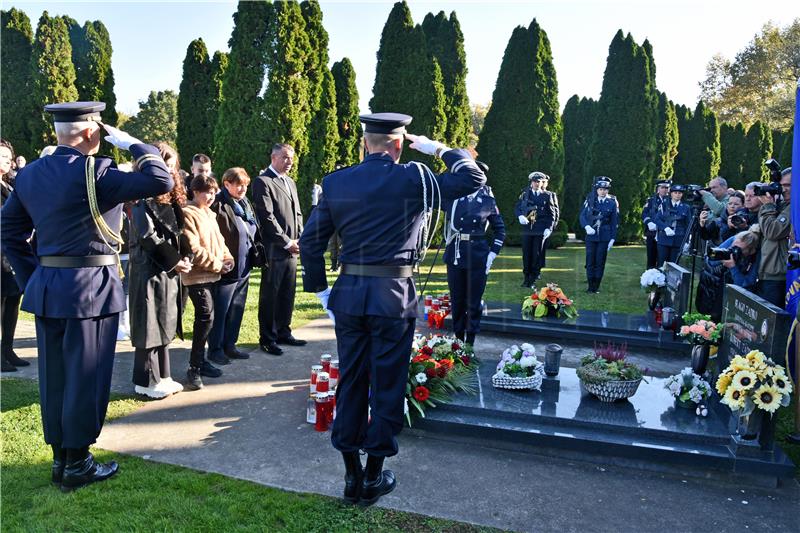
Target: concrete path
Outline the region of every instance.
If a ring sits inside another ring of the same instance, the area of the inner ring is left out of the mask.
[[[400,436],[401,453],[386,464],[398,474],[398,488],[379,503],[390,508],[519,531],[757,531],[800,531],[800,487],[793,481],[778,489],[756,489],[603,465],[490,448],[482,443],[443,439],[407,429]],[[336,353],[331,322],[317,319],[294,333],[310,342],[305,348],[288,348],[281,358],[255,350],[249,359],[223,367],[224,375],[218,379],[206,379],[207,388],[147,403],[144,408],[105,427],[97,446],[149,459],[218,473],[292,491],[338,496],[343,486],[343,469],[339,455],[331,447],[328,433],[317,433],[305,420],[309,368],[324,352]],[[113,387],[116,392],[131,393],[132,350],[129,343],[119,342]],[[35,364],[24,371],[3,376],[36,377],[32,323],[19,323],[17,353]],[[669,357],[636,353],[632,356],[660,373],[678,371],[686,362]],[[493,360],[513,339],[497,337],[479,337],[477,349],[487,362]],[[172,351],[173,377],[182,381],[188,360],[188,343],[175,343]],[[572,367],[590,347],[572,346],[565,350],[565,361]],[[545,342],[532,341],[542,354]]]

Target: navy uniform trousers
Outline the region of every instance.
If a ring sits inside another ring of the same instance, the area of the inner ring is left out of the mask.
[[[586,248],[586,264],[587,278],[601,280],[604,274],[604,270],[608,252],[608,245],[610,241],[594,241],[586,240],[585,244]]]
[[[657,268],[662,264],[658,260],[658,247],[655,234],[648,231],[646,237],[646,247],[647,265],[647,269]]]
[[[657,248],[658,250],[658,265],[662,265],[666,262],[674,262],[677,260],[681,247],[679,243],[675,245],[666,245],[658,244]]]
[[[487,278],[484,268],[477,266],[473,268],[460,268],[448,265],[447,270],[447,280],[450,291],[451,315],[453,322],[453,331],[457,333],[465,332],[470,335],[479,333],[482,314],[481,300],[486,286]]]

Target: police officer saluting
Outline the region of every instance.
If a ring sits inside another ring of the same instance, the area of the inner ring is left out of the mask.
[[[596,177],[593,189],[585,202],[580,214],[580,222],[586,233],[585,241],[586,249],[587,293],[598,293],[603,274],[608,251],[612,248],[616,237],[618,225],[618,205],[615,197],[608,194],[612,179],[604,176]]]
[[[552,232],[556,219],[556,209],[551,197],[551,193],[541,190],[540,185],[541,180],[550,179],[542,172],[535,171],[530,173],[528,177],[530,186],[522,191],[515,208],[515,213],[522,227],[523,268],[524,278],[521,287],[532,287],[535,281],[540,278],[541,264],[541,253],[547,239]]]
[[[52,481],[66,491],[109,478],[119,470],[116,462],[101,464],[94,461],[88,446],[96,441],[103,424],[108,403],[119,315],[125,308],[117,255],[123,202],[164,194],[172,189],[173,181],[158,150],[113,127],[102,125],[111,144],[130,151],[138,170],[130,173],[120,172],[110,158],[92,156],[98,152],[101,135],[100,113],[106,104],[98,102],[72,102],[45,106],[45,111],[52,113],[59,145],[52,155],[30,163],[17,175],[16,188],[2,209],[2,249],[14,268],[19,285],[26,288],[21,308],[36,315],[40,396],[45,441],[53,448]],[[35,253],[28,241],[34,231],[36,236]]]
[[[470,344],[474,344],[475,336],[479,332],[482,309],[481,300],[490,268],[503,245],[505,237],[505,225],[489,186],[485,186],[474,193],[458,199],[443,207],[446,214],[445,231],[446,248],[444,258],[447,268],[448,285],[451,298],[453,327],[456,337]],[[493,240],[490,247],[486,239],[486,230],[491,226],[493,235]],[[488,166],[478,160],[478,165],[484,173],[488,173]]]
[[[486,177],[466,150],[452,149],[425,137],[405,134],[405,128],[412,120],[411,116],[393,113],[361,115],[365,128],[365,158],[360,164],[337,171],[324,178],[322,199],[309,218],[299,243],[305,292],[316,292],[324,307],[334,316],[341,375],[337,387],[337,415],[331,435],[332,445],[342,453],[346,469],[344,497],[347,501],[370,505],[395,488],[395,476],[390,470],[382,471],[384,459],[399,452],[396,437],[403,427],[405,392],[418,303],[413,277],[414,264],[419,259],[418,244],[426,208],[436,208],[437,191],[441,191],[443,203],[473,193],[485,184]],[[417,163],[398,164],[405,136],[417,151],[442,158],[449,171],[436,177],[424,165]],[[328,241],[336,230],[342,238],[341,272],[332,290],[327,287],[324,255]],[[362,470],[359,449],[368,453],[366,469]]]
[[[685,240],[687,232],[691,222],[692,212],[690,206],[682,202],[685,185],[675,184],[670,187],[670,200],[662,203],[654,218],[657,228],[658,266],[667,261],[673,262],[677,260],[681,247]]]
[[[644,206],[642,214],[642,218],[646,240],[647,264],[647,269],[657,268],[659,266],[656,236],[658,229],[655,221],[655,217],[661,206],[669,201],[669,191],[671,184],[671,180],[659,180],[656,185],[656,193],[651,196],[647,201]]]

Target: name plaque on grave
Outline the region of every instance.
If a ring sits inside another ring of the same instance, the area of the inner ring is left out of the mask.
[[[665,262],[664,267],[664,271],[666,284],[663,299],[663,306],[675,309],[676,315],[679,319],[688,310],[688,306],[691,278],[689,271],[672,262]]]

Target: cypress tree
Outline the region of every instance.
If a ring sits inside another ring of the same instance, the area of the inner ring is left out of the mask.
[[[214,164],[223,169],[241,165],[253,177],[269,163],[268,142],[272,141],[265,136],[266,122],[262,113],[263,104],[260,95],[264,81],[264,70],[268,40],[267,29],[273,12],[272,5],[264,0],[240,0],[234,17],[234,28],[229,43],[230,49],[228,66],[222,77],[221,96],[215,133]]]
[[[657,146],[656,157],[655,176],[656,180],[671,179],[674,172],[674,161],[678,151],[678,122],[674,104],[667,98],[665,93],[660,92],[658,106],[658,129],[656,133],[656,140]]]
[[[742,188],[749,181],[742,175],[742,166],[746,144],[746,135],[744,127],[741,122],[735,125],[723,124],[720,127],[720,144],[721,162],[719,171],[719,175],[725,178],[731,187]]]
[[[189,162],[194,154],[199,153],[211,154],[213,149],[213,137],[215,97],[215,88],[212,78],[212,67],[207,48],[201,37],[192,41],[187,48],[186,54],[183,62],[183,73],[177,105],[178,120],[177,129],[177,149],[182,161]]]
[[[172,146],[176,146],[178,115],[178,95],[173,91],[167,90],[165,91],[151,91],[146,100],[139,102],[139,110],[137,114],[129,119],[125,125],[126,130],[133,136],[147,143],[152,143],[158,141],[166,142]]]
[[[72,53],[67,25],[62,17],[51,17],[45,10],[39,20],[31,56],[32,82],[32,102],[37,111],[30,116],[31,146],[34,151],[38,151],[46,145],[56,144],[56,139],[52,123],[52,117],[44,115],[43,108],[45,104],[75,101],[79,98],[75,85],[75,69],[72,62]]]
[[[769,171],[763,162],[772,157],[773,148],[771,131],[765,124],[760,121],[756,121],[750,127],[747,133],[745,155],[742,166],[742,172],[744,179],[748,181],[767,181],[769,178]],[[737,184],[737,188],[743,187],[747,183],[746,182]]]
[[[779,148],[776,143],[774,146],[774,152],[778,154],[775,157],[782,166],[783,168],[792,167],[793,133],[793,125],[790,129],[782,134],[782,142]]]
[[[575,94],[567,102],[562,117],[562,121],[564,132],[564,190],[569,193],[562,196],[562,217],[572,231],[579,231],[579,215],[585,192],[590,186],[589,178],[585,172],[587,151],[592,140],[597,102],[589,98],[579,98]]]
[[[673,180],[678,183],[688,183],[694,173],[690,170],[688,158],[691,134],[691,125],[692,113],[690,109],[683,105],[676,105],[675,109],[678,127],[678,152],[674,161],[674,165]]]
[[[620,29],[611,43],[599,102],[592,143],[587,160],[588,176],[604,175],[613,178],[613,193],[617,196],[620,206],[620,223],[617,236],[620,242],[632,242],[641,235],[641,211],[644,199],[650,192],[655,167],[657,110],[657,100],[651,72],[651,57],[646,48],[636,44],[630,34],[625,37]]]
[[[211,62],[211,76],[212,90],[211,107],[209,113],[209,133],[212,145],[212,152],[207,152],[208,155],[213,155],[214,145],[214,131],[217,123],[222,96],[222,84],[225,73],[228,67],[229,57],[226,52],[216,51]],[[229,167],[221,167],[214,158],[211,160],[216,174],[220,175]]]
[[[0,61],[2,73],[0,77],[0,115],[2,115],[2,136],[13,144],[16,153],[32,159],[35,153],[31,144],[30,117],[37,115],[42,111],[34,107],[31,95],[31,60],[33,37],[33,30],[28,16],[22,11],[15,8],[0,11]]]
[[[677,182],[703,184],[718,174],[720,166],[720,130],[714,113],[700,101],[688,121],[681,121],[681,113],[678,114],[679,122],[679,151],[677,160],[675,177]]]
[[[427,14],[422,24],[428,50],[437,61],[441,69],[445,99],[445,112],[447,119],[447,127],[442,141],[451,146],[467,146],[471,128],[471,115],[466,87],[467,68],[463,34],[454,11],[447,18],[441,10],[437,15]]]
[[[359,118],[359,98],[355,80],[355,71],[349,59],[345,57],[340,61],[333,64],[331,71],[335,85],[338,131],[340,139],[338,153],[338,163],[347,166],[359,163],[359,143],[362,133],[361,124]]]
[[[526,175],[535,169],[551,175],[551,189],[557,192],[562,189],[564,168],[564,138],[559,110],[557,82],[549,41],[545,33],[534,19],[527,29],[521,26],[514,29],[505,51],[492,99],[492,106],[487,113],[476,149],[491,168],[491,183],[501,212],[512,213],[520,192],[527,184]],[[509,224],[507,229],[513,242],[519,242],[519,224]]]

